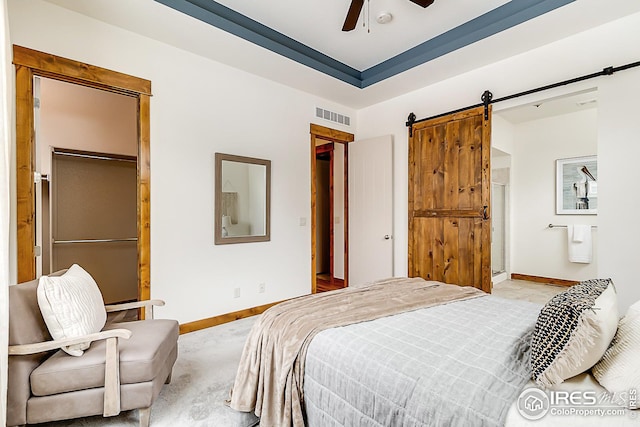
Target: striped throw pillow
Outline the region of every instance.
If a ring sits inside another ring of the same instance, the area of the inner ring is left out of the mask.
[[[537,320],[531,342],[531,367],[533,380],[541,387],[550,387],[589,369],[600,360],[614,337],[619,319],[616,293],[611,279],[595,279],[582,282],[555,296],[543,307]]]

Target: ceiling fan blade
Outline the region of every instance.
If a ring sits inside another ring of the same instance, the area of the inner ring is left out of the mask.
[[[412,2],[424,8],[428,7],[429,6],[434,3],[434,0],[409,0]]]
[[[348,11],[342,30],[346,32],[355,29],[361,11],[364,4],[364,0],[352,0],[351,4]]]

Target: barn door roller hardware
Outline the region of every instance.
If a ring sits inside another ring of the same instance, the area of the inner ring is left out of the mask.
[[[488,120],[488,108],[489,104],[495,103],[516,98],[551,89],[571,84],[598,77],[603,76],[610,76],[619,71],[622,71],[640,66],[640,60],[639,61],[616,67],[611,66],[604,68],[600,71],[582,76],[547,85],[510,95],[495,99],[493,99],[493,94],[486,89],[481,96],[482,103],[480,103],[433,116],[427,118],[416,120],[415,113],[410,113],[407,120],[406,125],[409,129],[409,136],[412,136],[412,130],[413,124],[453,114],[470,109],[484,106],[485,110],[485,120]]]
[[[416,121],[416,116],[413,112],[409,114],[406,124],[407,127],[409,127],[409,136],[412,137],[413,135],[413,125]]]
[[[483,100],[484,110],[484,119],[486,122],[489,118],[489,106],[493,98],[493,94],[488,90],[485,90],[482,96],[481,97],[482,102]]]

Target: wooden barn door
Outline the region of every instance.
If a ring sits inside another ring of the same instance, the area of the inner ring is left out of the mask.
[[[490,111],[485,120],[485,108],[481,107],[414,124],[412,135],[409,140],[409,243],[408,248],[409,276],[479,288],[487,292],[491,292],[490,242]]]

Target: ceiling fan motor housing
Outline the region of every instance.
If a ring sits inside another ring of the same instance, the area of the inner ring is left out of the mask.
[[[352,0],[343,25],[342,31],[348,32],[355,29],[356,25],[364,4],[364,0]],[[381,12],[376,19],[377,23],[384,24],[390,22],[393,17],[390,12]],[[422,7],[425,8],[433,4],[435,0],[408,0],[413,3]]]

